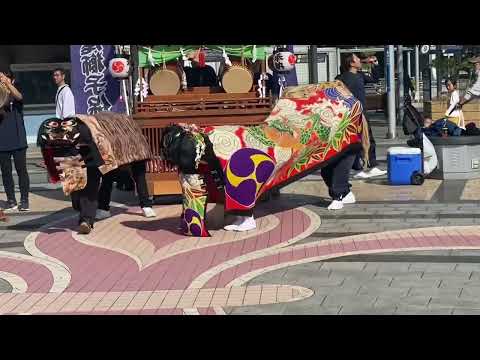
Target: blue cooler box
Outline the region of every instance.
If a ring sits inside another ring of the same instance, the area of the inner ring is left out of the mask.
[[[388,180],[391,185],[411,185],[411,177],[414,172],[422,172],[422,158],[421,149],[417,148],[403,147],[393,147],[388,149],[387,161],[388,165],[387,172],[388,170]]]

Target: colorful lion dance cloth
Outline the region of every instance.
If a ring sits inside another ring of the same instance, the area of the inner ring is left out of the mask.
[[[122,114],[110,112],[101,112],[94,115],[77,115],[63,120],[52,118],[44,121],[39,128],[38,141],[52,183],[62,182],[64,193],[68,195],[75,191],[83,190],[87,183],[87,167],[93,167],[98,169],[102,175],[122,166],[152,158],[151,150],[137,123],[129,116]]]
[[[354,148],[359,149],[368,147],[368,137],[362,137],[366,125],[361,105],[340,81],[312,85],[300,86],[287,89],[264,124],[250,127],[242,126],[211,126],[200,130],[193,125],[184,125],[167,128],[162,141],[162,153],[167,160],[178,166],[184,199],[183,204],[182,227],[186,234],[197,236],[209,236],[205,221],[206,206],[208,202],[224,201],[226,211],[247,211],[253,209],[258,198],[265,192],[275,187],[280,187],[307,175],[321,167],[326,165],[344,151]]]

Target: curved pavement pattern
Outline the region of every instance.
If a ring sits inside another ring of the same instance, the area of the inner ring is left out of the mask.
[[[209,223],[213,236],[208,239],[185,237],[179,234],[177,228],[180,205],[157,207],[159,218],[154,220],[142,218],[135,208],[114,208],[115,217],[97,223],[95,231],[87,236],[80,236],[73,232],[74,219],[68,219],[45,227],[25,240],[25,247],[31,256],[0,251],[0,277],[12,287],[11,292],[0,294],[0,314],[212,314],[235,313],[268,307],[282,307],[282,313],[292,313],[292,305],[308,305],[303,312],[317,313],[312,307],[318,305],[328,313],[354,313],[366,305],[387,313],[398,312],[398,305],[392,310],[389,304],[382,306],[388,300],[368,293],[371,282],[385,284],[385,294],[403,300],[411,296],[412,306],[440,307],[465,306],[475,309],[475,305],[466,302],[466,285],[457,292],[448,293],[460,300],[452,305],[452,298],[436,300],[435,294],[418,294],[413,283],[404,294],[409,281],[423,281],[438,289],[449,288],[444,281],[440,283],[425,270],[410,270],[410,262],[404,279],[389,279],[382,271],[370,269],[368,261],[350,262],[351,275],[339,279],[334,263],[326,261],[341,257],[411,251],[462,249],[480,249],[479,226],[460,226],[406,229],[318,239],[319,230],[326,228],[312,208],[298,207],[294,202],[274,201],[261,205],[258,211],[259,228],[246,234],[225,232],[221,228],[223,215],[218,206],[209,212]],[[319,282],[325,280],[336,287],[343,286],[343,304],[340,294],[325,294],[333,289],[319,289],[318,284],[299,281],[302,277],[287,275],[299,271],[308,273],[313,268],[320,272],[313,277]],[[474,270],[462,270],[470,277],[464,281],[476,281]],[[363,283],[357,279],[351,274],[364,274]],[[361,306],[348,306],[345,299],[349,299]],[[354,288],[353,294],[349,293],[348,285]],[[275,274],[283,274],[279,279]]]

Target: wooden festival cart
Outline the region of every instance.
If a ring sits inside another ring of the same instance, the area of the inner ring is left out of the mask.
[[[260,84],[252,84],[250,90],[239,92],[226,92],[222,87],[181,87],[176,94],[149,95],[136,97],[134,101],[133,117],[139,124],[151,147],[155,159],[150,161],[147,167],[147,181],[150,194],[155,196],[181,194],[181,189],[176,171],[161,160],[159,152],[162,129],[172,124],[179,123],[193,123],[202,127],[214,125],[254,125],[262,123],[270,113],[272,108],[271,98],[257,91]],[[133,79],[135,83],[141,76],[145,79],[151,78],[152,69],[174,69],[169,72],[165,70],[165,75],[171,76],[176,83],[174,72],[179,70],[171,68],[182,59],[182,54],[200,49],[200,45],[138,46],[133,47],[132,55],[136,58]],[[266,47],[251,45],[235,45],[227,46],[210,45],[202,47],[208,49],[215,49],[226,52],[233,61],[240,56],[242,61],[250,58],[250,68],[255,67],[261,71],[265,71]],[[241,65],[247,67],[246,62]]]

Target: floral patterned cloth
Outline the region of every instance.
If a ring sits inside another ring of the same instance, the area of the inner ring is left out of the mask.
[[[257,199],[267,190],[293,181],[326,164],[331,159],[351,147],[364,145],[364,151],[368,154],[368,136],[363,137],[368,131],[361,104],[340,81],[287,88],[264,124],[252,127],[240,126],[211,126],[202,130],[212,143],[215,156],[220,160],[225,176],[225,207],[226,211],[237,210],[248,210],[254,207]],[[197,203],[196,198],[191,190],[187,191],[189,196],[185,196],[186,188],[197,182],[187,182],[183,177],[182,186],[184,190],[184,213],[193,207],[198,218],[197,222],[204,225],[204,214],[198,212],[204,212],[204,206],[200,209],[193,205]],[[205,183],[196,187],[202,199],[206,196]],[[208,232],[200,227],[193,235],[202,236]]]
[[[220,159],[225,172],[226,184],[226,210],[236,209],[240,210],[251,209],[255,204],[256,199],[265,191],[305,175],[308,170],[318,167],[353,144],[361,143],[362,126],[365,126],[361,105],[340,81],[315,85],[299,86],[286,89],[283,95],[264,124],[252,127],[236,126],[227,126],[209,127],[204,130],[212,142],[216,156]]]

